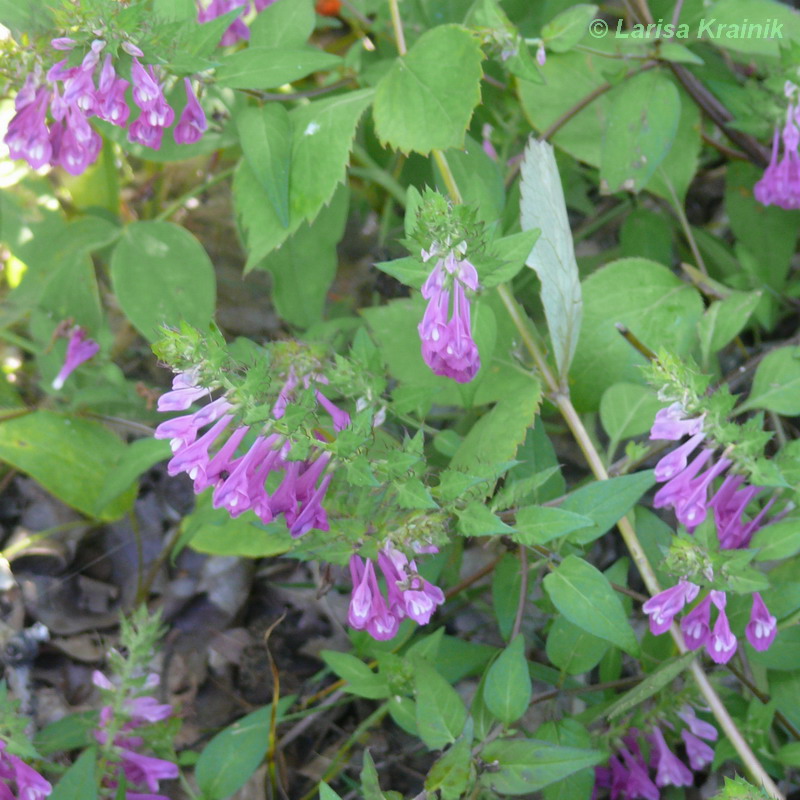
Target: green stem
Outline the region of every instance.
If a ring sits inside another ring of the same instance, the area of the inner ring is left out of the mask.
[[[165,221],[182,208],[188,200],[197,195],[201,194],[214,185],[226,179],[234,173],[236,167],[231,167],[220,172],[181,196],[155,217],[155,221]]]

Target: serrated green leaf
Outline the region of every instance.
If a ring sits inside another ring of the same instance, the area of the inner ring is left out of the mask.
[[[474,107],[479,103],[482,54],[478,40],[466,29],[457,25],[440,25],[423,33],[404,56],[399,57],[378,83],[373,110],[376,132],[382,142],[406,153],[413,151],[426,154],[434,149],[461,148]]]

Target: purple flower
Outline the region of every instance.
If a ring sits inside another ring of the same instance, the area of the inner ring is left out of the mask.
[[[163,127],[150,125],[142,115],[130,125],[128,132],[128,140],[133,143],[137,143],[152,149],[156,150],[160,149],[164,131]]]
[[[677,519],[691,532],[703,522],[707,516],[708,504],[707,491],[713,480],[728,468],[732,462],[721,457],[719,461],[695,479],[687,482],[684,492],[673,500]]]
[[[176,144],[191,144],[200,140],[207,126],[206,116],[195,94],[189,79],[185,77],[184,84],[187,98],[187,102],[173,133]]]
[[[746,637],[753,648],[758,651],[763,651],[769,649],[777,634],[777,622],[775,617],[770,614],[760,594],[761,593],[754,592],[750,619],[746,627]]]
[[[87,337],[87,333],[85,329],[79,326],[74,326],[71,331],[67,346],[65,361],[60,371],[52,383],[52,387],[57,390],[61,389],[69,376],[79,365],[92,358],[99,350],[99,343]]]
[[[694,435],[686,442],[660,459],[654,470],[656,482],[664,482],[674,477],[686,468],[689,456],[693,453],[696,448],[705,437],[705,434],[701,431]]]
[[[711,599],[708,595],[690,612],[682,618],[680,626],[686,643],[690,650],[695,650],[707,644],[710,636],[710,609]]]
[[[472,264],[465,260],[458,261],[452,251],[443,259],[438,260],[421,290],[423,297],[429,301],[424,316],[418,327],[422,345],[423,358],[435,374],[451,378],[461,383],[470,382],[480,369],[480,355],[471,333],[470,303],[464,288],[478,290],[477,272]],[[432,256],[424,251],[422,256],[427,260]],[[452,296],[452,314],[449,306]],[[436,252],[435,245],[431,252]]]
[[[179,373],[173,380],[173,390],[163,394],[158,398],[157,411],[162,412],[184,410],[188,409],[194,401],[209,394],[209,390],[200,386],[196,386],[190,373]]]
[[[662,732],[658,726],[654,726],[651,734],[657,760],[656,767],[657,772],[656,779],[656,785],[660,787],[671,785],[678,787],[693,785],[692,771],[668,748]]]
[[[68,107],[66,115],[66,123],[61,134],[58,152],[58,164],[72,175],[82,174],[98,157],[102,144],[102,139],[92,128],[83,112],[76,106],[72,105]]]
[[[238,7],[243,8],[241,13],[245,13],[248,0],[212,0],[206,8],[201,7],[198,16],[198,21],[202,23],[212,20]],[[220,42],[220,46],[229,46],[250,38],[250,31],[245,22],[238,16],[234,20],[223,35]]]
[[[709,741],[716,741],[718,737],[718,733],[715,727],[711,724],[697,717],[694,709],[690,706],[686,705],[678,713],[678,717],[686,724],[693,735],[700,737]]]
[[[650,629],[653,635],[659,635],[669,629],[674,617],[690,602],[696,597],[700,587],[682,578],[678,584],[657,594],[644,603],[642,610],[650,616]]]
[[[727,663],[733,656],[737,648],[737,638],[732,634],[725,611],[727,598],[725,593],[720,591],[710,591],[710,598],[718,610],[718,616],[707,645],[706,650],[714,661],[719,664]]]
[[[656,413],[655,420],[650,433],[650,440],[659,440],[664,439],[678,441],[686,435],[694,436],[702,430],[702,418],[686,418],[686,412],[680,403],[676,402],[666,408],[660,410]]]
[[[389,640],[395,636],[399,627],[399,619],[390,613],[377,582],[372,561],[364,561],[354,554],[350,561],[350,569],[354,588],[348,615],[348,623],[357,630],[367,630],[375,640]]]
[[[777,128],[774,133],[772,152],[770,162],[763,175],[754,187],[754,196],[763,205],[776,205],[785,209],[800,209],[800,155],[798,155],[798,145],[800,141],[800,130],[798,126],[798,106],[792,101],[796,88],[790,84],[787,88],[787,96],[790,101],[787,108],[786,120],[781,133]],[[780,141],[783,145],[783,156],[779,159]]]
[[[123,50],[130,55],[138,57],[143,57],[143,51],[136,45],[129,41],[124,41],[121,46]]]
[[[158,791],[160,780],[177,778],[179,773],[177,765],[164,759],[143,755],[124,747],[120,747],[119,751],[122,761],[122,768],[127,779],[135,784],[144,784],[152,791]]]
[[[648,776],[647,767],[641,759],[641,754],[637,752],[636,758],[626,749],[622,748],[620,752],[627,768],[627,774],[622,795],[628,798],[640,797],[644,800],[659,800],[660,794],[658,788]],[[612,797],[614,788],[612,784]]]
[[[493,130],[492,126],[488,122],[482,126],[482,148],[488,157],[494,161],[498,161],[498,154],[491,140],[491,134]]]
[[[546,51],[543,43],[540,43],[537,49],[536,54],[536,60],[539,65],[544,66],[546,62]]]
[[[686,752],[691,769],[696,771],[713,762],[714,755],[714,751],[711,747],[685,728],[681,733],[686,748]]]
[[[19,758],[9,753],[5,741],[0,740],[0,779],[6,783],[0,783],[0,797],[23,800],[41,800],[51,794],[52,786],[35,770]],[[16,785],[16,795],[12,793],[9,786],[10,781]]]
[[[45,123],[46,111],[52,94],[44,87],[39,87],[33,94],[20,92],[17,98],[16,113],[10,122],[4,140],[9,149],[10,156],[15,159],[25,159],[35,170],[50,162],[52,154],[50,135]]]
[[[98,117],[112,124],[123,127],[127,124],[130,110],[125,98],[126,90],[129,84],[126,80],[117,77],[113,64],[111,55],[107,54],[100,75],[97,91],[95,95],[97,103],[96,113]]]
[[[159,100],[163,100],[163,94],[154,72],[152,65],[146,68],[141,63],[138,58],[134,57],[131,71],[134,100],[139,108],[145,111],[155,107]]]
[[[57,50],[71,50],[77,43],[75,40],[69,37],[61,37],[52,39],[50,43],[53,48]]]

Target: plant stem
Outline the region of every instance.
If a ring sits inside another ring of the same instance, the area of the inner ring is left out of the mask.
[[[212,186],[226,179],[234,173],[236,167],[231,167],[220,172],[181,196],[155,217],[155,221],[165,221],[182,208],[188,200],[197,195],[202,193]]]

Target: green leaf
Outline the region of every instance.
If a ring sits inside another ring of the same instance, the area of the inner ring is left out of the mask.
[[[573,358],[581,327],[582,311],[581,288],[562,186],[552,147],[532,137],[525,152],[521,169],[521,223],[523,230],[541,229],[541,234],[525,262],[536,271],[542,286],[541,298],[560,376],[566,376]]]
[[[289,167],[289,227],[282,225],[263,187],[247,163],[243,162],[236,171],[233,186],[235,211],[248,251],[247,272],[278,246],[305,221],[311,222],[334,194],[337,186],[343,180],[352,142],[359,119],[372,98],[372,90],[362,90],[315,101],[296,108],[289,113],[292,127],[291,163]]]
[[[783,671],[793,671],[800,662],[800,627],[794,626],[779,631],[775,639],[769,649],[765,651],[755,651],[748,643],[747,652],[748,658],[756,664],[772,670]]]
[[[624,516],[655,482],[653,472],[649,470],[590,483],[568,495],[560,505],[562,510],[584,515],[592,519],[594,523],[592,527],[580,530],[570,535],[569,540],[579,544],[585,544],[594,540],[605,533]]]
[[[589,749],[592,744],[592,738],[588,730],[575,719],[567,717],[559,721],[547,722],[540,726],[534,734],[537,739],[551,742],[556,745]],[[550,785],[543,790],[543,800],[589,800],[595,783],[595,773],[591,768],[585,768],[575,773]]]
[[[495,258],[502,262],[499,266],[482,272],[480,279],[485,289],[510,281],[523,269],[528,258],[541,233],[540,229],[532,229],[509,235],[495,241],[492,246],[492,252]]]
[[[278,0],[259,12],[253,21],[249,23],[251,35],[250,40],[250,47],[276,48],[281,47],[297,47],[307,42],[315,26],[315,14],[312,0]]]
[[[109,470],[102,490],[97,500],[97,507],[103,509],[132,487],[138,477],[158,462],[171,457],[171,450],[167,441],[148,438],[144,438],[133,441],[125,448],[116,464]]]
[[[707,370],[712,355],[720,350],[742,331],[763,295],[760,291],[748,292],[733,292],[723,300],[713,301],[698,323],[697,327],[701,350],[701,366]]]
[[[607,718],[611,720],[633,709],[654,695],[669,684],[686,669],[697,654],[696,652],[689,652],[666,663],[650,674],[638,685],[626,693],[612,704],[606,711]]]
[[[341,796],[337,793],[325,782],[321,781],[319,785],[319,800],[342,800]]]
[[[277,311],[285,321],[301,328],[307,328],[322,320],[327,294],[335,277],[338,264],[337,245],[344,233],[349,206],[349,190],[345,187],[339,187],[329,205],[324,206],[313,223],[303,223],[298,229],[279,249],[274,251],[258,264],[258,268],[268,270],[272,277],[271,294]]]
[[[341,63],[341,58],[313,47],[289,48],[264,48],[251,46],[243,50],[237,51],[227,56],[216,70],[216,79],[219,85],[237,89],[263,90],[278,87],[301,79],[314,72],[329,69]]]
[[[554,622],[548,634],[546,645],[546,652],[548,657],[553,664],[568,675],[578,675],[593,669],[601,660],[609,648],[609,643],[574,625],[563,617],[557,617]]]
[[[386,800],[380,788],[379,779],[374,762],[368,749],[364,749],[362,770],[360,774],[361,787],[364,800]]]
[[[655,415],[663,406],[652,389],[639,385],[622,382],[612,385],[603,393],[600,404],[600,418],[606,432],[612,441],[617,442],[623,439],[641,435],[651,428]]]
[[[800,518],[794,515],[757,530],[751,542],[749,548],[759,550],[755,557],[755,561],[768,561],[784,559],[794,555],[800,551]]]
[[[611,193],[623,190],[637,192],[644,188],[670,150],[676,134],[681,110],[680,96],[674,83],[658,70],[652,70],[631,78],[615,90],[603,146],[601,162],[601,186]]]
[[[696,344],[695,327],[703,312],[703,303],[697,291],[683,282],[664,266],[640,257],[615,261],[596,271],[583,281],[584,317],[578,344],[570,375],[573,402],[580,411],[597,410],[603,391],[618,381],[644,384],[641,368],[647,360],[621,336],[614,324],[621,323],[655,353],[662,347],[678,356],[687,355]]]
[[[519,633],[504,650],[489,668],[484,686],[484,702],[491,713],[499,720],[508,725],[520,718],[526,711],[531,700],[532,690],[531,680],[524,651],[525,647],[524,637]]]
[[[607,758],[607,754],[597,751],[554,745],[548,742],[529,739],[500,739],[490,743],[482,749],[481,760],[493,767],[481,776],[481,782],[499,794],[516,795],[529,795],[580,770],[600,763]]]
[[[440,749],[453,742],[461,735],[467,716],[467,711],[459,695],[437,671],[425,660],[419,659],[413,662],[414,672],[417,722],[420,737],[430,750]]]
[[[551,600],[559,611],[571,622],[583,630],[614,644],[632,655],[638,655],[639,646],[620,599],[605,576],[593,566],[574,555],[570,555],[551,573],[544,578],[544,586]]]
[[[236,116],[235,120],[245,158],[252,172],[263,188],[275,212],[283,227],[289,227],[289,170],[291,147],[291,125],[288,113],[281,103],[270,103],[261,108],[247,107]]]
[[[770,410],[783,415],[792,416],[800,414],[800,347],[782,347],[771,352],[759,363],[748,399],[738,407],[737,412],[759,408]]]
[[[442,800],[459,800],[463,795],[469,781],[471,769],[471,757],[472,735],[461,737],[446,753],[433,764],[429,771],[424,784],[426,791],[430,793],[437,791]]]
[[[597,16],[598,6],[590,4],[577,4],[560,13],[542,28],[541,37],[544,41],[548,50],[557,53],[565,52],[573,48],[588,32],[588,24]]]
[[[514,534],[514,530],[493,513],[482,501],[471,502],[465,509],[457,511],[459,519],[458,527],[461,534],[465,536],[488,536]]]
[[[328,650],[323,650],[320,655],[328,666],[341,678],[349,683],[348,691],[352,694],[363,697],[373,699],[385,698],[390,696],[389,686],[384,676],[373,672],[370,668],[359,659],[350,654]]]
[[[271,703],[258,710],[245,716],[213,737],[201,753],[195,766],[195,778],[205,800],[226,800],[243,786],[261,763],[267,751],[271,724],[272,708]],[[279,701],[275,719],[280,720],[289,706],[294,702],[294,696],[286,696]]]
[[[514,622],[519,599],[521,584],[521,567],[519,558],[515,554],[506,553],[494,568],[492,582],[492,604],[501,634],[505,640],[509,638]]]
[[[66,504],[90,516],[105,520],[116,520],[130,508],[133,498],[130,492],[101,508],[99,503],[109,473],[125,453],[125,444],[102,424],[75,416],[65,415],[46,410],[39,410],[0,423],[0,458],[30,476]]]
[[[214,314],[216,297],[215,278],[213,266],[205,250],[198,240],[184,228],[168,222],[132,222],[125,229],[111,256],[111,275],[114,291],[121,307],[130,321],[143,336],[151,341],[161,338],[160,328],[164,325],[176,327],[183,321],[201,330],[206,329]]]
[[[382,143],[407,153],[413,151],[426,154],[434,149],[461,148],[473,110],[480,99],[480,87],[482,54],[478,40],[466,29],[457,25],[440,25],[424,33],[404,56],[399,57],[378,83],[373,110],[376,132]]]
[[[439,507],[432,497],[427,487],[418,479],[410,479],[396,484],[398,505],[402,508],[407,509],[434,509]]]
[[[89,711],[69,714],[54,722],[47,725],[35,734],[33,743],[37,751],[45,756],[61,751],[73,750],[86,748],[95,743],[93,732],[97,729],[99,722],[99,716],[97,711]]]
[[[513,537],[516,541],[526,545],[537,544],[544,544],[574,531],[593,526],[595,522],[589,517],[556,507],[542,506],[527,506],[522,508],[517,512],[514,527],[517,532]]]
[[[98,794],[95,774],[97,753],[95,747],[88,747],[65,772],[48,796],[50,800],[97,800]]]

